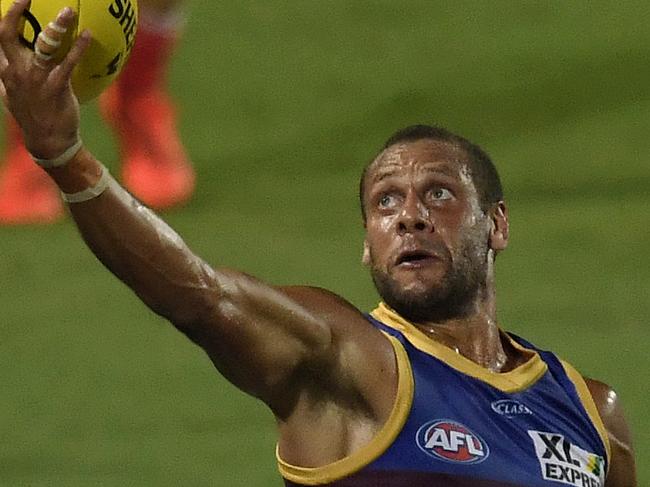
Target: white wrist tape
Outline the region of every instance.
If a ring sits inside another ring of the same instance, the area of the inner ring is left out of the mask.
[[[38,38],[44,43],[49,46],[55,49],[57,49],[61,46],[61,42],[60,40],[56,40],[49,36],[46,32],[47,31],[41,31],[39,34]]]
[[[49,22],[48,25],[49,28],[61,34],[65,34],[67,30],[67,29],[59,25],[58,23],[54,22]]]
[[[79,192],[73,193],[67,193],[61,192],[62,199],[68,203],[81,203],[100,196],[107,188],[110,182],[110,175],[108,169],[103,165],[101,165],[101,170],[102,172],[100,178],[95,185]]]
[[[68,163],[79,151],[82,147],[83,143],[80,138],[75,144],[70,147],[59,156],[53,159],[44,159],[38,158],[32,155],[32,159],[40,166],[45,169],[49,169],[62,166]]]

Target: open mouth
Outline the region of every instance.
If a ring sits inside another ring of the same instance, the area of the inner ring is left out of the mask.
[[[427,251],[416,250],[418,251],[408,251],[403,253],[398,257],[397,261],[397,265],[417,266],[429,263],[435,260],[435,256]]]

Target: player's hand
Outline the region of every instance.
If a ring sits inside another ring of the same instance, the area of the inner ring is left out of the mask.
[[[0,21],[0,93],[6,106],[23,130],[27,149],[36,157],[46,159],[56,158],[79,140],[79,105],[71,87],[71,74],[92,39],[88,31],[84,31],[76,40],[72,48],[61,62],[57,63],[51,58],[68,28],[72,26],[76,14],[68,7],[60,11],[56,19],[45,28],[37,39],[35,53],[19,42],[19,27],[22,14],[29,6],[30,0],[16,0]]]

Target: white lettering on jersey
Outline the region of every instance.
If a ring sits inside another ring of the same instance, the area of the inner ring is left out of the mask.
[[[562,483],[576,487],[603,487],[605,478],[605,466],[604,459],[600,456],[589,452],[571,443],[562,434],[529,430],[528,433],[533,441],[537,457],[539,461],[542,475],[544,479]]]

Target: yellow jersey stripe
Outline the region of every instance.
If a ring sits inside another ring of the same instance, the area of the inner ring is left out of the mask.
[[[502,333],[510,342],[513,347],[529,355],[529,360],[512,370],[504,373],[493,372],[468,359],[442,344],[433,340],[382,302],[371,314],[374,318],[399,331],[419,350],[437,358],[456,370],[480,380],[506,393],[514,393],[527,389],[540,379],[546,372],[548,367],[537,352],[523,347],[509,337],[506,333]]]
[[[593,424],[600,436],[605,448],[608,460],[607,464],[609,470],[609,462],[611,458],[611,448],[608,434],[592,396],[584,379],[580,373],[570,364],[564,360],[560,360],[569,378],[575,386],[579,397]]]

